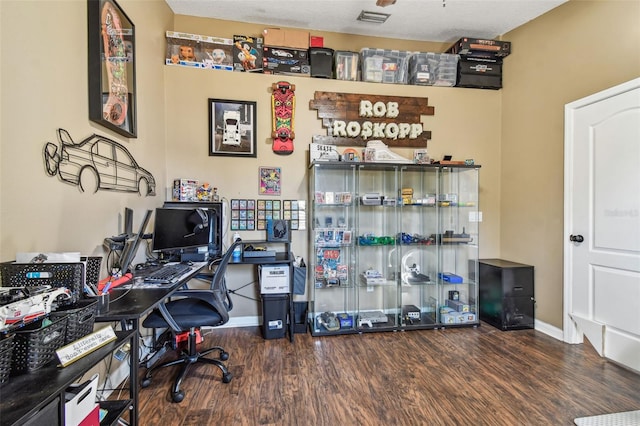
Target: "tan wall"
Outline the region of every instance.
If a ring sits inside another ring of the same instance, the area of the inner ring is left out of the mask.
[[[137,57],[138,121],[139,139],[126,139],[88,120],[87,33],[87,1],[0,1],[1,81],[1,152],[0,237],[0,261],[13,260],[16,252],[33,251],[79,251],[85,254],[104,254],[102,239],[122,231],[122,215],[125,205],[135,209],[134,226],[139,226],[144,210],[161,204],[161,197],[142,198],[136,194],[101,191],[95,194],[81,193],[75,188],[45,174],[42,150],[46,141],[56,142],[56,129],[65,128],[77,141],[97,132],[123,143],[140,163],[161,181],[165,180],[164,77],[163,57],[165,49],[164,31],[171,27],[172,12],[164,2],[153,3],[129,0],[119,0],[120,4],[136,25]]]
[[[481,227],[482,252],[485,257],[499,254],[499,144],[501,99],[499,91],[452,88],[405,86],[330,80],[300,77],[237,73],[167,66],[165,71],[167,102],[167,181],[166,188],[175,177],[187,177],[206,181],[219,188],[220,194],[228,200],[235,198],[259,199],[257,177],[259,166],[282,166],[282,192],[281,199],[307,199],[307,177],[308,147],[313,135],[326,134],[315,111],[308,108],[315,91],[426,97],[435,108],[435,117],[424,117],[425,128],[433,132],[428,151],[435,159],[451,153],[457,159],[473,158],[481,166],[481,208],[484,212],[484,222]],[[257,101],[257,158],[208,157],[208,98]],[[271,104],[270,93],[271,82],[286,80],[296,85],[295,150],[291,156],[281,156],[273,153],[271,147]],[[235,34],[258,35],[265,26],[223,21],[216,21],[177,15],[175,30],[199,34],[231,37]],[[365,46],[427,51],[444,50],[439,44],[358,38],[355,44],[348,44],[347,36],[333,33],[313,32],[325,36],[325,45],[341,49],[358,50]],[[308,258],[307,236],[304,231],[294,231],[293,236],[293,249],[296,254]],[[233,267],[231,286],[239,286],[253,279],[252,269]],[[241,299],[233,314],[250,312],[255,303]],[[240,232],[243,239],[257,239],[264,236],[264,231]],[[394,150],[408,158],[412,156],[413,148]],[[257,297],[254,289],[248,288],[242,294]],[[224,242],[231,241],[229,232]],[[303,299],[311,297],[308,292]]]
[[[564,129],[564,104],[640,76],[640,1],[570,1],[570,2],[505,35],[504,39],[513,42],[513,54],[505,60],[502,116],[501,211],[501,257],[512,260],[534,265],[536,278],[537,319],[562,329],[563,296],[563,247],[568,238],[563,229]]]

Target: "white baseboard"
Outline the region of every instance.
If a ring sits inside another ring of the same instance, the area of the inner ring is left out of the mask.
[[[561,341],[564,341],[563,336],[563,330],[536,319],[534,325],[536,331],[539,331]]]
[[[231,317],[229,321],[225,324],[221,326],[217,327],[202,327],[206,329],[225,328],[245,327],[254,326],[258,326],[262,324],[262,317],[258,316],[246,316],[242,317]]]

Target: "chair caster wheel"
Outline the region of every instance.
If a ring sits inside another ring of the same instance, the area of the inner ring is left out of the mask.
[[[180,391],[172,394],[172,398],[173,402],[178,403],[182,402],[185,396],[183,391]]]
[[[219,359],[222,361],[227,361],[229,358],[229,354],[228,352],[222,351],[220,354]]]
[[[151,378],[144,378],[141,382],[141,387],[143,388],[147,388],[151,383]]]
[[[222,381],[224,383],[228,383],[232,380],[233,376],[231,373],[225,373],[227,374],[223,374]]]

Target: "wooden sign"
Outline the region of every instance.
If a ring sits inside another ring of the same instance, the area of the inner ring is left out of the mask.
[[[328,92],[320,92],[316,91],[314,97],[310,102],[310,109],[316,109],[318,118],[322,119],[322,126],[327,129],[327,135],[314,135],[312,142],[323,144],[330,144],[342,146],[366,146],[368,140],[381,140],[390,147],[407,147],[426,148],[427,142],[431,137],[431,132],[425,130],[420,120],[422,115],[435,115],[434,107],[428,105],[428,98],[372,95]]]

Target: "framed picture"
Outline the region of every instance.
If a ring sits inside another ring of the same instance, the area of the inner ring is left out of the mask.
[[[209,99],[209,156],[233,156],[256,157],[257,144],[256,139],[256,102],[213,99]]]
[[[115,0],[87,0],[88,22],[88,68],[89,90],[89,119],[124,136],[131,138],[137,138],[136,101],[135,42],[135,26]]]
[[[281,195],[281,167],[259,167],[259,195]],[[278,200],[277,209],[274,205],[273,209],[278,210],[280,209],[280,203]],[[272,208],[267,207],[267,211]]]

